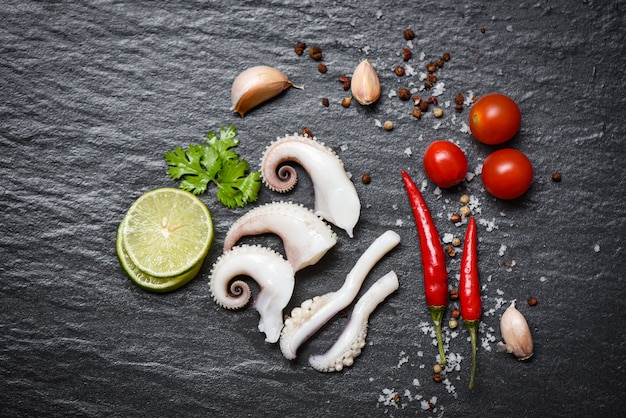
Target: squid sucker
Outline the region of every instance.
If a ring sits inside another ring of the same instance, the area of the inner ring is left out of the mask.
[[[289,162],[294,162],[301,166],[309,175],[313,183],[315,197],[314,202],[314,212],[329,222],[342,229],[352,238],[354,228],[360,216],[361,205],[356,189],[345,170],[343,162],[332,149],[317,140],[294,133],[278,139],[268,146],[261,160],[261,172],[263,181],[271,190],[282,193],[292,190],[297,182],[297,173],[293,166],[283,164]]]
[[[293,309],[290,316],[285,321],[280,338],[280,348],[285,358],[290,359],[296,358],[296,353],[299,347],[322,327],[338,312],[346,307],[353,301],[369,272],[382,257],[398,245],[400,241],[400,237],[396,232],[388,230],[377,238],[361,256],[348,274],[342,287],[336,291],[304,301],[301,306]]]

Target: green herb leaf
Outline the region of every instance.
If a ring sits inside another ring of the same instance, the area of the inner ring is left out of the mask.
[[[221,203],[230,208],[237,206],[242,207],[249,203],[257,200],[261,185],[261,177],[259,172],[249,172],[249,163],[240,157],[232,148],[236,147],[239,143],[235,126],[230,126],[225,128],[220,128],[219,139],[215,132],[208,132],[206,144],[189,145],[187,150],[177,147],[164,155],[170,177],[175,180],[181,180],[180,187],[197,195],[205,192],[212,181],[217,187],[216,197]]]

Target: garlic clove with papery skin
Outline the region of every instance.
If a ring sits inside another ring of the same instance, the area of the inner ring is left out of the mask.
[[[352,95],[361,105],[368,105],[377,101],[381,94],[381,88],[380,81],[376,72],[369,60],[365,59],[357,66],[352,75],[351,86]]]
[[[533,356],[533,341],[530,329],[526,320],[522,313],[517,310],[515,306],[516,301],[514,299],[510,305],[502,315],[500,323],[501,333],[505,343],[499,341],[498,346],[505,349],[509,353],[513,354],[520,360],[526,360]]]
[[[269,66],[256,66],[247,69],[239,74],[234,81],[231,90],[231,110],[235,111],[243,117],[248,111],[262,103],[274,97],[289,87],[293,87],[301,89],[302,87],[294,85],[284,73],[277,69]]]

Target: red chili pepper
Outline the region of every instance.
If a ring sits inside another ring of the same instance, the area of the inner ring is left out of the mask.
[[[423,269],[426,302],[435,327],[441,364],[446,364],[446,359],[443,346],[442,329],[441,330],[443,318],[448,302],[448,276],[443,248],[435,225],[425,201],[418,188],[408,174],[402,169],[402,174],[404,183],[414,216],[419,237]]]
[[[472,216],[469,221],[464,242],[460,276],[460,299],[461,313],[464,323],[470,334],[472,349],[472,365],[469,389],[473,389],[476,369],[477,345],[477,333],[482,311],[482,303],[480,294],[480,290],[477,249],[477,237],[475,220]]]

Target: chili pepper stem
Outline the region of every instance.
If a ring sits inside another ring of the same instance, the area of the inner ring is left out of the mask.
[[[436,336],[437,340],[440,359],[440,364],[445,365],[447,361],[445,356],[444,349],[442,331],[442,327],[443,317],[445,312],[446,306],[429,306],[428,308],[432,318],[435,328]]]
[[[477,356],[477,333],[478,327],[480,320],[464,320],[464,323],[470,334],[471,343],[472,349],[472,365],[469,385],[469,389],[473,390],[474,386],[474,382],[476,370]]]

